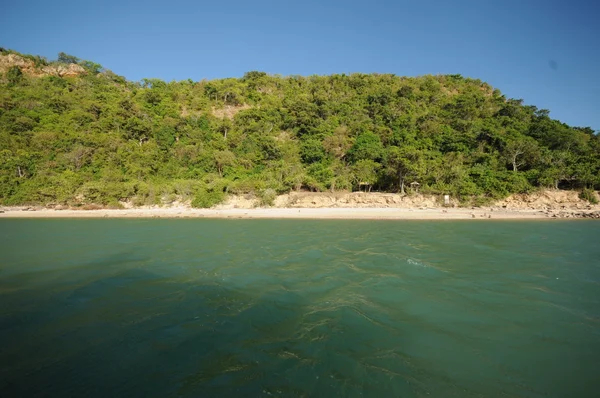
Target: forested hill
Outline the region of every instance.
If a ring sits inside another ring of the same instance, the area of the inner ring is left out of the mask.
[[[503,96],[500,91],[479,80],[453,75],[402,77],[386,74],[361,74],[321,76],[273,76],[260,72],[248,72],[241,78],[200,81],[164,82],[155,78],[132,83],[94,63],[61,53],[57,62],[2,49],[0,59],[0,204],[65,204],[74,206],[91,203],[117,207],[119,201],[130,200],[139,205],[183,199],[192,200],[195,206],[209,206],[223,199],[226,194],[255,194],[269,201],[274,194],[295,190],[354,190],[401,191],[414,182],[419,182],[421,192],[454,195],[463,198],[496,198],[541,187],[587,190],[600,188],[600,139],[591,128],[571,127],[549,117],[549,112]]]

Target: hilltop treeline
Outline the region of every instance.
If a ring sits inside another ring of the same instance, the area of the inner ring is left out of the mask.
[[[95,64],[61,53],[58,63],[78,63],[86,71],[76,76],[32,75],[19,66],[7,66],[0,77],[0,203],[5,205],[28,204],[85,204],[118,205],[119,201],[130,200],[139,205],[191,198],[195,206],[209,206],[222,200],[227,193],[259,195],[268,203],[275,194],[296,190],[351,190],[406,191],[412,182],[419,182],[421,192],[450,194],[463,198],[496,198],[541,187],[573,189],[600,189],[600,139],[592,129],[572,127],[550,118],[549,112],[506,97],[483,81],[455,75],[404,77],[386,74],[361,74],[321,76],[273,76],[260,72],[248,72],[242,77],[197,82],[191,81],[167,82],[152,78],[133,83]],[[51,63],[39,57],[22,56],[37,68]],[[6,50],[0,56],[8,58]]]

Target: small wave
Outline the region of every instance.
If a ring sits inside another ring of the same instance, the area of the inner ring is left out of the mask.
[[[446,273],[447,271],[431,264],[426,263],[412,258],[409,258],[405,261],[409,264],[413,266],[424,268],[437,271]]]
[[[408,260],[407,258],[407,263],[413,265],[424,267],[426,267],[428,266],[416,260],[409,258]]]
[[[353,271],[360,273],[365,273],[368,271],[363,270],[358,267],[357,267],[352,263],[347,263],[346,266]]]

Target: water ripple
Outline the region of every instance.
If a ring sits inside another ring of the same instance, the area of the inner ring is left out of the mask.
[[[593,396],[598,386],[596,370],[600,364],[600,317],[598,223],[569,223],[503,222],[499,223],[270,220],[54,220],[2,220],[6,238],[0,251],[0,389],[0,396],[180,396],[375,396],[539,397],[544,396]],[[42,242],[35,251],[29,249],[32,241]]]

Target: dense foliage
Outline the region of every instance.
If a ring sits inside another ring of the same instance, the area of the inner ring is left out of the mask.
[[[320,191],[369,189],[402,192],[415,180],[423,193],[448,193],[462,198],[483,197],[496,198],[538,187],[600,189],[600,139],[592,129],[571,127],[550,118],[548,112],[506,97],[482,81],[455,75],[408,77],[360,74],[321,76],[271,76],[261,72],[248,72],[242,77],[196,82],[190,80],[168,83],[154,78],[132,83],[96,64],[61,53],[57,62],[78,63],[89,72],[76,77],[28,76],[15,66],[0,76],[0,204],[96,204],[118,206],[118,201],[131,200],[136,204],[165,203],[179,198],[192,201],[197,206],[210,206],[222,200],[227,193],[253,193],[269,204],[274,194],[303,189]],[[40,57],[29,57],[39,63],[48,63]]]

